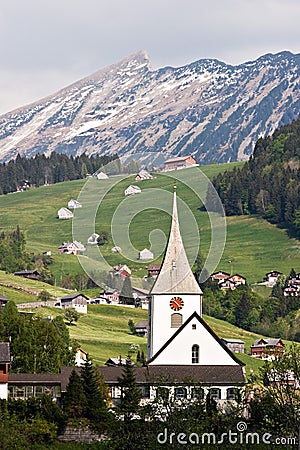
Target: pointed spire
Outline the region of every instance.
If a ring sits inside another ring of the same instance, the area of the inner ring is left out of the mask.
[[[183,244],[179,226],[177,207],[176,186],[174,186],[173,203],[172,222],[167,247],[161,269],[152,288],[151,293],[153,294],[174,293],[179,294],[181,293],[202,294],[201,289],[196,281],[189,264]]]

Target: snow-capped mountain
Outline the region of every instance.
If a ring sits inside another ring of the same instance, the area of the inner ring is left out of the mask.
[[[248,158],[258,137],[269,134],[280,125],[288,123],[300,114],[300,54],[295,55],[289,52],[265,55],[256,60],[234,66],[212,59],[203,59],[178,68],[169,67],[153,70],[146,53],[141,51],[99,71],[37,102],[0,116],[0,161],[6,161],[18,155],[32,156],[38,153],[49,154],[53,151],[74,155],[83,153],[92,154],[117,153],[121,155],[153,153],[154,160],[161,157],[193,154],[199,163],[236,161]]]

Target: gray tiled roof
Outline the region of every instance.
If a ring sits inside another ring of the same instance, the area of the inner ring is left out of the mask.
[[[9,343],[5,342],[0,342],[0,363],[9,363],[10,361],[10,350]]]

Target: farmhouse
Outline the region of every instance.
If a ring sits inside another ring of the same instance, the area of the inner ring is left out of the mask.
[[[148,335],[148,321],[139,321],[135,326],[137,336],[138,335],[143,337]]]
[[[107,301],[107,303],[118,303],[119,299],[119,293],[117,289],[104,289],[100,292],[99,297],[101,299],[103,299]]]
[[[264,338],[260,338],[255,341],[251,346],[251,356],[253,356],[259,358],[267,359],[271,357],[273,357],[283,352],[284,348],[284,344],[280,338],[278,339],[274,338],[270,339]]]
[[[273,270],[265,275],[266,284],[270,287],[273,287],[277,282],[280,275],[282,275],[282,273],[275,270]]]
[[[58,210],[58,218],[61,219],[69,219],[73,218],[73,213],[68,209],[64,207]]]
[[[130,277],[132,272],[131,273],[131,269],[126,265],[124,264],[120,264],[118,265],[113,267],[113,268],[110,272],[114,273],[112,274],[114,275],[125,276]]]
[[[86,314],[87,312],[87,302],[89,298],[83,294],[79,293],[75,294],[70,294],[60,299],[61,308],[63,309],[67,309],[68,308],[73,307],[77,312]]]
[[[188,156],[178,157],[173,158],[169,159],[164,162],[164,171],[175,170],[190,167],[197,165],[196,161],[193,156],[189,155]]]
[[[85,246],[81,243],[77,241],[73,241],[75,242],[71,242],[63,243],[58,249],[59,254],[72,254],[77,255],[81,252],[83,252],[86,250]]]
[[[35,269],[33,270],[25,270],[14,272],[14,275],[19,276],[30,279],[39,280],[40,276],[40,273]]]
[[[148,277],[157,277],[157,276],[159,273],[161,268],[161,264],[149,264],[146,268],[148,272]]]
[[[213,273],[210,277],[211,279],[211,280],[216,282],[219,283],[223,282],[229,278],[231,274],[221,271]]]
[[[246,278],[241,275],[237,274],[236,274],[229,276],[228,280],[234,282],[235,284],[235,286],[244,285],[246,284]]]

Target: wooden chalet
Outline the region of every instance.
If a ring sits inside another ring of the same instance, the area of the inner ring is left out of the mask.
[[[185,168],[197,165],[196,161],[193,156],[189,155],[185,156],[179,157],[176,157],[168,159],[164,162],[164,169],[165,171],[174,170]]]
[[[40,278],[40,273],[35,269],[33,270],[25,270],[14,272],[14,275],[19,276],[26,278],[35,280],[39,280]]]
[[[258,338],[251,346],[251,356],[253,356],[257,358],[267,359],[271,357],[273,357],[283,352],[284,350],[284,344],[280,338],[269,338],[271,339],[265,338]]]

